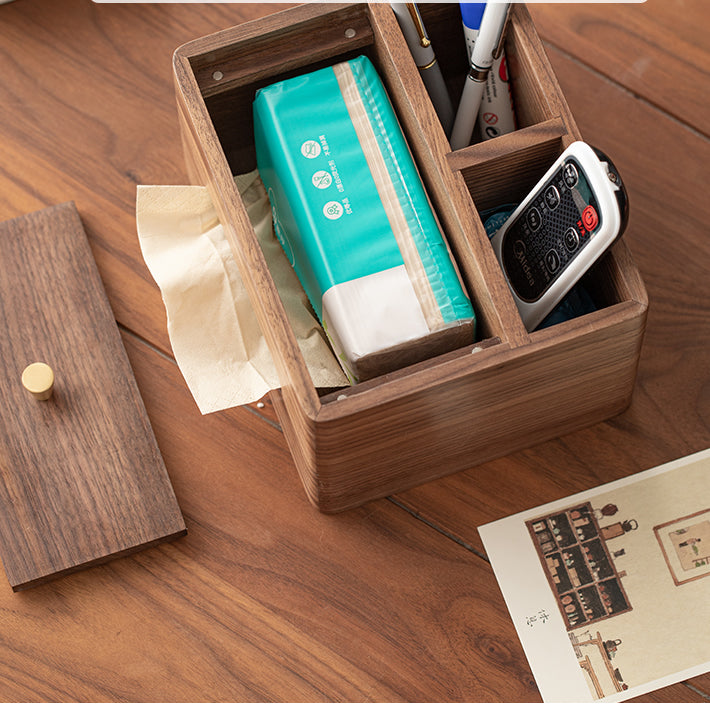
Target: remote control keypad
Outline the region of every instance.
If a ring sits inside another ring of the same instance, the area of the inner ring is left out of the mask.
[[[532,302],[540,298],[550,286],[579,254],[600,226],[599,209],[584,172],[578,163],[570,157],[545,184],[505,233],[502,246],[503,260],[508,278],[517,295],[524,301]]]

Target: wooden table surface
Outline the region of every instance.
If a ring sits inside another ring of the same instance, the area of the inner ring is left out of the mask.
[[[308,504],[269,402],[201,417],[171,354],[161,296],[141,257],[135,226],[136,184],[184,184],[185,178],[170,70],[172,51],[185,41],[281,9],[274,4],[95,4],[87,0],[17,0],[0,8],[0,220],[70,200],[77,205],[189,531],[185,538],[16,594],[0,578],[0,699],[7,701],[540,701],[540,696],[479,537],[477,526],[710,447],[710,201],[706,193],[709,173],[710,7],[702,0],[651,0],[641,5],[530,5],[530,10],[584,137],[612,155],[628,186],[633,211],[627,239],[651,298],[648,325],[631,408],[612,420],[344,514],[325,517]],[[644,700],[697,702],[710,700],[710,674],[645,695]]]

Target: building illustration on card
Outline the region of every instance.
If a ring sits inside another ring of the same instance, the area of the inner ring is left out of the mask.
[[[524,525],[556,604],[526,618],[526,626],[545,622],[556,612],[560,616],[592,699],[601,699],[636,688],[710,660],[710,640],[707,633],[710,584],[710,466],[707,455],[677,462],[661,474],[632,476],[625,481],[589,490],[586,496],[575,496],[517,516]]]

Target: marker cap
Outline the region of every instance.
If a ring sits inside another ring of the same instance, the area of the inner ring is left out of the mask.
[[[464,25],[469,28],[476,30],[480,28],[481,20],[487,3],[460,3],[461,14]]]

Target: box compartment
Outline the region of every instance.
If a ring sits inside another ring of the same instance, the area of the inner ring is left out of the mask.
[[[337,512],[471,466],[616,415],[628,405],[634,384],[647,310],[646,291],[622,239],[587,278],[599,308],[594,313],[530,334],[524,328],[479,217],[480,210],[522,197],[560,152],[580,136],[524,5],[515,5],[505,46],[520,129],[512,133],[452,153],[389,4],[318,5],[301,6],[188,43],[175,52],[174,63],[177,101],[186,162],[192,182],[208,185],[283,383],[271,396],[309,499],[324,512]],[[258,87],[360,55],[369,56],[385,84],[477,314],[479,341],[365,382],[334,391],[319,391],[314,387],[232,177],[255,168],[251,103]],[[428,4],[420,6],[455,104],[468,68],[457,5]]]

